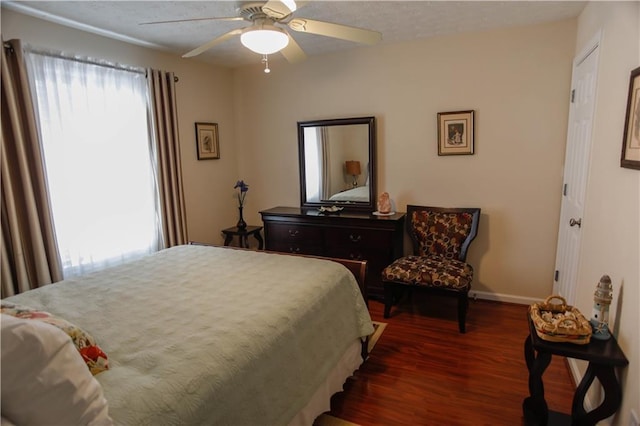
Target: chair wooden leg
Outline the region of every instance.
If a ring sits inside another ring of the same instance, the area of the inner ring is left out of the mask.
[[[391,307],[393,303],[394,297],[394,289],[389,285],[385,285],[384,288],[384,300],[385,304],[384,311],[384,318],[389,318],[390,314]]]
[[[459,329],[460,333],[466,333],[466,315],[468,308],[468,293],[464,292],[459,294],[458,299],[458,315]]]

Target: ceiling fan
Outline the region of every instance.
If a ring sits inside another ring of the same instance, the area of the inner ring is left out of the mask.
[[[211,20],[244,21],[252,22],[250,26],[232,30],[182,55],[185,58],[196,56],[233,37],[239,35],[244,46],[255,52],[263,55],[263,61],[266,67],[264,72],[269,72],[267,55],[279,52],[290,62],[294,63],[305,59],[306,55],[302,49],[283,26],[287,27],[293,31],[319,35],[366,44],[375,44],[381,40],[381,33],[369,30],[338,24],[298,17],[291,15],[306,2],[290,0],[269,0],[265,2],[242,1],[238,3],[237,11],[239,16],[215,18],[200,18],[164,21],[146,22],[139,25],[160,24],[193,21]]]

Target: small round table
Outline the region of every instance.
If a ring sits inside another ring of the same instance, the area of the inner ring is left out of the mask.
[[[225,235],[224,246],[229,246],[234,236],[238,236],[241,249],[242,248],[249,248],[248,239],[249,236],[253,235],[258,242],[258,250],[263,250],[264,242],[260,232],[264,228],[261,226],[253,226],[249,225],[244,229],[240,229],[236,227],[233,227],[222,230],[222,233]]]

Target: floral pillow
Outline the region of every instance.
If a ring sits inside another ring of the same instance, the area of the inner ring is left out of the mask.
[[[73,324],[63,319],[46,312],[8,302],[2,301],[0,309],[1,313],[24,319],[32,319],[41,321],[52,325],[64,331],[70,338],[84,361],[93,375],[109,369],[108,357],[96,343],[94,338],[87,332]]]

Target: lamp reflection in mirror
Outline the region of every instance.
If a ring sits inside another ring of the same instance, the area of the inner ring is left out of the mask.
[[[358,185],[357,177],[361,174],[361,170],[360,163],[359,161],[346,161],[346,173],[349,175],[353,176],[353,184],[352,182],[353,187],[357,187]]]
[[[284,30],[273,25],[267,24],[258,24],[245,29],[240,37],[242,45],[255,52],[264,55],[275,53],[281,50],[287,46],[289,42],[288,36]]]

